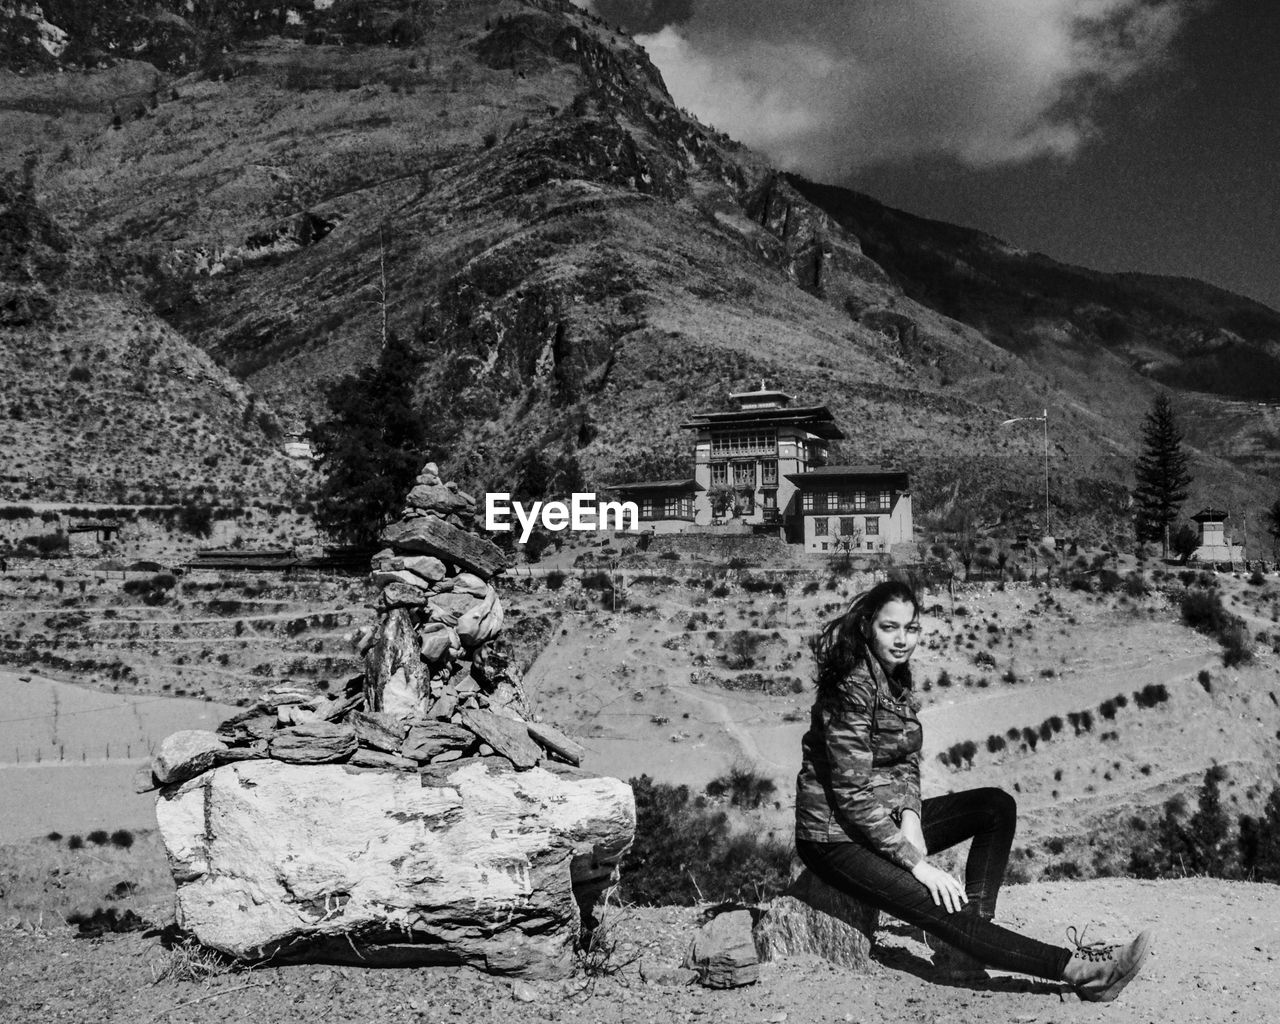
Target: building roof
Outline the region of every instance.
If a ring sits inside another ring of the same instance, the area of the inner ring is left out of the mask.
[[[905,470],[873,465],[847,465],[845,466],[829,466],[819,467],[802,473],[784,474],[786,479],[802,488],[806,485],[816,486],[837,483],[844,480],[889,477],[901,478],[905,484],[908,474]]]
[[[1190,518],[1197,522],[1218,522],[1225,521],[1229,516],[1226,511],[1209,508],[1204,508]]]
[[[732,393],[728,396],[730,400],[736,402],[741,406],[745,406],[749,403],[757,406],[768,403],[772,403],[778,406],[785,406],[794,400],[794,396],[789,395],[780,390],[766,388],[764,381],[762,379],[760,389],[756,391]]]
[[[825,405],[792,408],[744,409],[728,411],[710,411],[694,413],[692,419],[682,424],[680,428],[694,430],[721,428],[741,429],[755,427],[774,427],[791,424],[796,425],[825,440],[840,440],[846,436],[839,428]]]
[[[680,492],[702,490],[703,486],[693,478],[652,481],[642,481],[605,485],[600,489],[611,491],[627,491]]]

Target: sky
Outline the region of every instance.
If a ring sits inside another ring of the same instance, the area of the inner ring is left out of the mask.
[[[855,188],[904,211],[982,229],[1020,247],[1100,270],[1134,270],[1199,278],[1280,308],[1280,0],[578,0],[636,35],[661,71],[677,103],[788,169],[816,180]]]

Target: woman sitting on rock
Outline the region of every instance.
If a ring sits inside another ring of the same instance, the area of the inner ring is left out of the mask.
[[[1069,929],[1074,951],[1031,939],[992,923],[1015,829],[1017,805],[1011,796],[998,788],[983,788],[921,800],[919,782],[921,732],[908,664],[920,636],[919,607],[914,591],[904,583],[890,580],[857,597],[845,613],[826,625],[814,645],[817,668],[817,696],[803,743],[803,763],[798,777],[796,842],[799,858],[824,883],[925,931],[941,965],[950,956],[952,967],[981,965],[1067,983],[1086,1001],[1112,1001],[1137,972],[1145,957],[1149,935],[1145,931],[1126,945],[1082,944]],[[963,885],[926,857],[972,838]]]

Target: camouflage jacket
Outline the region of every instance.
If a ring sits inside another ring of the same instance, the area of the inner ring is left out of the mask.
[[[802,742],[802,766],[797,779],[796,838],[822,842],[857,841],[910,870],[922,857],[899,828],[903,810],[920,811],[919,763],[922,733],[909,690],[901,700],[894,700],[882,668],[871,657],[846,679],[836,694],[818,697],[812,709],[810,727]]]

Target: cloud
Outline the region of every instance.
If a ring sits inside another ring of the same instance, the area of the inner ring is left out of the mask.
[[[682,24],[692,17],[695,0],[593,0],[584,4],[605,21],[619,25],[628,32],[635,34],[653,33],[667,26]]]
[[[661,71],[676,101],[718,128],[764,152],[782,166],[829,179],[842,177],[864,165],[944,155],[976,167],[1013,163],[1043,156],[1071,157],[1097,129],[1092,116],[1099,99],[1119,90],[1145,71],[1168,63],[1171,43],[1189,16],[1209,0],[720,0],[697,0],[691,15],[677,24],[674,18],[640,39]],[[678,4],[652,0],[593,0],[598,13],[606,4],[643,10],[643,24],[654,25]]]

